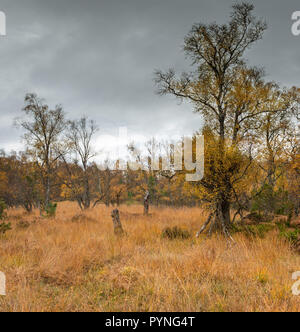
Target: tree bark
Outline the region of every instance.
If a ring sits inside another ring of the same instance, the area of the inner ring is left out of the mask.
[[[208,235],[211,236],[213,232],[218,231],[219,231],[223,232],[226,237],[228,237],[233,240],[230,234],[230,226],[231,222],[230,217],[230,203],[228,200],[224,199],[223,200],[218,202],[215,207],[214,212],[210,214],[207,220],[203,225],[198,233],[197,233],[196,237],[199,237],[201,233],[203,233],[208,227]]]
[[[48,173],[46,177],[45,199],[44,208],[48,207],[50,202],[50,176]]]
[[[219,230],[223,231],[224,230],[224,226],[227,230],[230,228],[231,219],[230,221],[230,203],[225,199],[223,199],[217,203],[216,206],[216,216],[214,228],[215,230]]]
[[[221,203],[220,205],[221,209],[222,216],[225,222],[226,227],[228,227],[230,224],[230,202],[228,202],[225,198]]]
[[[90,189],[88,176],[86,173],[84,176],[84,209],[89,209],[90,207],[91,202],[90,195]]]
[[[25,202],[24,205],[25,210],[29,213],[31,213],[33,209],[33,206],[31,202]]]
[[[114,210],[113,210],[111,215],[113,220],[114,232],[116,235],[120,235],[124,234],[124,233],[120,219],[119,212],[119,211],[120,210],[116,209]]]
[[[146,191],[146,193],[144,197],[144,215],[148,215],[149,213],[149,201],[150,195],[149,191]]]

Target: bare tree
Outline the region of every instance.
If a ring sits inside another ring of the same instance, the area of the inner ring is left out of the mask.
[[[78,157],[83,170],[82,183],[83,188],[81,200],[82,206],[86,209],[90,208],[91,202],[91,198],[89,174],[89,163],[92,158],[97,156],[92,147],[92,140],[98,129],[94,121],[87,118],[83,116],[80,120],[68,122],[68,130],[66,135],[69,143],[70,151],[74,153],[76,157]]]
[[[53,171],[57,161],[60,156],[57,152],[60,144],[60,137],[65,128],[65,114],[61,106],[57,105],[52,111],[45,103],[43,99],[38,98],[36,94],[27,94],[25,98],[25,106],[23,110],[29,118],[20,121],[19,123],[25,131],[24,138],[27,144],[29,151],[36,161],[41,172],[44,189],[44,207],[48,206],[50,202]]]

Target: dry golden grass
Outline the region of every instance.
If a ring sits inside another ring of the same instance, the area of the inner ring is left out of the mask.
[[[40,219],[36,215],[27,215],[21,210],[9,211],[9,218],[15,228],[0,238],[0,270],[7,275],[7,297],[0,297],[0,311],[184,311],[300,311],[300,298],[291,294],[292,281],[291,274],[300,269],[300,259],[276,233],[270,233],[265,239],[249,240],[240,235],[234,237],[238,243],[229,249],[225,241],[220,237],[169,241],[161,238],[161,230],[168,226],[179,226],[195,233],[206,217],[199,208],[166,209],[152,209],[151,217],[143,217],[141,206],[121,207],[121,219],[127,235],[121,238],[114,237],[110,215],[111,209],[100,206],[85,213],[85,217],[71,219],[80,212],[74,203],[61,203],[58,208],[57,217],[52,220]],[[31,222],[29,227],[20,227],[20,220]]]

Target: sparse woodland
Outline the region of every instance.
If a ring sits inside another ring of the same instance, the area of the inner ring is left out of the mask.
[[[300,88],[284,88],[265,80],[263,69],[249,67],[243,53],[262,38],[267,25],[253,15],[253,5],[244,4],[234,5],[230,22],[225,25],[212,25],[195,24],[185,39],[184,50],[192,62],[194,71],[177,77],[173,70],[156,72],[155,77],[158,93],[174,95],[178,99],[191,101],[196,112],[201,113],[206,123],[199,131],[205,138],[205,176],[201,181],[194,183],[185,182],[185,171],[172,171],[172,151],[164,144],[153,139],[147,143],[143,152],[144,158],[135,152],[134,157],[142,169],[135,171],[112,171],[104,165],[119,163],[115,160],[107,160],[102,166],[92,161],[97,152],[91,141],[99,129],[94,121],[84,117],[76,121],[69,121],[60,105],[52,109],[35,94],[26,94],[23,114],[16,122],[25,131],[24,140],[26,147],[25,152],[6,154],[2,152],[0,160],[0,197],[9,208],[22,207],[29,213],[34,208],[39,208],[42,214],[51,203],[68,200],[77,202],[82,210],[92,208],[101,202],[107,206],[146,201],[148,205],[187,206],[200,206],[209,209],[212,213],[208,227],[229,231],[231,222],[230,211],[236,211],[236,217],[243,217],[244,212],[255,211],[264,214],[298,215],[300,206],[299,193],[299,116]],[[151,151],[169,158],[171,164],[170,171],[151,171]],[[128,151],[132,150],[134,146],[128,146]]]
[[[7,153],[3,149],[0,155],[0,270],[6,270],[10,294],[6,299],[0,298],[0,310],[15,311],[107,310],[144,311],[298,311],[300,300],[290,295],[291,273],[300,269],[300,146],[299,125],[300,87],[283,87],[266,79],[263,68],[249,66],[246,58],[247,52],[254,44],[261,43],[267,24],[255,16],[253,5],[240,3],[233,6],[229,22],[225,24],[194,24],[184,40],[184,51],[192,66],[192,72],[179,74],[172,70],[155,70],[155,84],[157,93],[192,103],[194,111],[202,115],[205,124],[197,133],[205,136],[205,176],[200,182],[186,182],[187,170],[175,171],[173,165],[172,144],[150,140],[140,154],[132,154],[132,159],[142,167],[138,170],[110,170],[106,165],[122,162],[117,160],[108,160],[101,164],[94,162],[97,152],[92,140],[102,126],[85,117],[71,122],[60,105],[50,108],[42,98],[33,93],[26,94],[23,109],[15,123],[24,131],[24,151]],[[153,150],[170,160],[170,171],[151,170],[151,154]],[[112,209],[114,221],[119,231],[114,233],[111,217]],[[134,149],[134,143],[127,148],[130,154]]]

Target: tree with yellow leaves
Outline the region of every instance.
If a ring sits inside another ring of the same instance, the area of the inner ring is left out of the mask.
[[[230,208],[233,202],[238,202],[238,190],[251,167],[253,158],[252,154],[259,120],[265,115],[276,113],[280,110],[288,112],[291,106],[290,100],[271,83],[265,83],[263,77],[263,70],[248,67],[243,58],[244,53],[256,42],[261,39],[266,28],[266,23],[253,15],[254,6],[247,3],[234,4],[229,23],[221,25],[215,24],[195,24],[185,39],[184,50],[195,68],[194,73],[184,73],[178,78],[173,69],[166,72],[157,71],[155,80],[158,86],[158,93],[162,95],[167,94],[173,95],[181,100],[186,100],[192,103],[196,112],[200,113],[204,118],[206,126],[204,133],[206,137],[205,162],[205,178],[198,183],[198,190],[203,200],[210,203],[211,214],[200,233],[210,224],[210,229],[220,229],[228,236],[231,219],[230,214]],[[280,100],[276,106],[273,102],[271,110],[269,97],[277,93]]]

